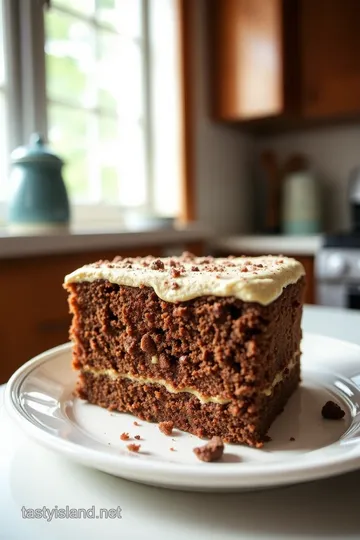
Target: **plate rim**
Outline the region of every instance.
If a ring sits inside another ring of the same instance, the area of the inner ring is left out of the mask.
[[[327,456],[325,460],[319,463],[303,463],[299,460],[285,462],[275,462],[257,463],[255,468],[249,467],[249,462],[237,463],[201,463],[189,464],[133,459],[137,456],[109,453],[104,452],[99,449],[89,448],[76,442],[67,440],[45,430],[29,420],[27,416],[21,413],[22,409],[19,403],[18,394],[24,381],[36,368],[54,359],[56,355],[71,351],[72,342],[68,342],[47,350],[37,355],[18,368],[13,374],[6,385],[4,396],[4,408],[13,421],[24,430],[31,439],[53,451],[71,458],[84,465],[104,471],[104,466],[119,470],[124,473],[117,476],[142,482],[139,476],[143,474],[153,477],[154,473],[158,474],[159,482],[154,484],[170,487],[162,482],[170,472],[172,483],[178,487],[189,486],[189,481],[185,478],[196,476],[196,485],[192,485],[191,489],[201,488],[212,489],[232,489],[271,487],[311,481],[352,471],[360,467],[360,439],[353,443],[356,451],[342,456]],[[324,339],[328,342],[336,342],[338,346],[350,348],[360,354],[360,345],[317,333],[304,332],[302,337],[319,338]],[[152,483],[144,479],[143,483]]]

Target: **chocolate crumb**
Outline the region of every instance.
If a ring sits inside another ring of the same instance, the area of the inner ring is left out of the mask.
[[[296,440],[295,439],[294,437],[290,437],[290,439],[288,439],[292,442]]]
[[[150,268],[154,270],[163,270],[164,268],[164,264],[159,258],[151,263]]]
[[[170,271],[170,274],[172,278],[176,278],[180,277],[181,273],[181,271],[177,268],[172,267]]]
[[[203,446],[194,448],[193,451],[198,459],[205,462],[209,462],[213,461],[218,460],[222,457],[224,449],[224,443],[220,437],[214,436],[208,443]]]
[[[138,427],[142,425],[140,424],[136,421],[135,422],[134,420],[133,425]]]
[[[166,436],[170,436],[172,433],[174,427],[174,423],[171,421],[165,421],[159,423],[159,427],[160,431],[166,435]]]
[[[188,307],[175,307],[173,311],[173,315],[176,317],[180,317],[187,318],[189,315],[189,311],[190,311]]]
[[[338,420],[342,419],[345,415],[345,411],[336,403],[332,401],[328,401],[323,407],[321,413],[324,419],[337,420]]]
[[[175,448],[171,447],[170,450],[171,451],[175,451]]]
[[[137,451],[138,453],[141,447],[141,445],[132,443],[128,445],[127,444],[127,449],[128,447],[129,451],[137,453]]]
[[[140,440],[141,439],[140,435],[135,435],[135,437],[133,437],[137,440]]]
[[[156,355],[154,354],[158,351],[157,350],[156,346],[150,334],[148,333],[144,335],[143,335],[141,339],[140,346],[141,350],[151,355]]]
[[[130,439],[129,433],[127,433],[123,432],[120,436],[120,439],[124,441],[129,440],[129,437]]]
[[[180,287],[178,283],[174,282],[171,284],[171,289],[175,290],[179,288]]]

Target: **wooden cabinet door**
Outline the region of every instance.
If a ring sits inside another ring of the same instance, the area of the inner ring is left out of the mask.
[[[303,264],[306,274],[305,303],[310,304],[315,304],[315,286],[314,263],[314,257],[310,256],[299,256],[295,255],[294,257]]]
[[[212,72],[213,96],[213,109],[216,118],[224,120],[246,120],[276,115],[282,112],[284,101],[283,91],[282,40],[282,0],[210,0],[208,5],[210,30],[210,60]]]
[[[207,0],[209,12],[209,57],[212,92],[212,112],[216,119],[228,121],[259,121],[269,118],[295,121],[342,118],[360,113],[360,0]]]
[[[313,118],[329,116],[338,116],[360,112],[360,0],[301,0],[300,11],[301,46],[303,105],[304,116]]]

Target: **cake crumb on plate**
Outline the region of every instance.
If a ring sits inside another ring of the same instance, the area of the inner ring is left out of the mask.
[[[332,401],[327,401],[325,405],[323,407],[321,413],[323,418],[326,419],[334,420],[338,420],[342,419],[345,415],[345,411],[336,403]]]
[[[174,423],[171,421],[165,421],[159,423],[159,427],[160,431],[166,435],[166,436],[170,436],[172,433],[174,427]]]
[[[127,433],[123,432],[120,436],[120,439],[124,441],[129,440],[129,437],[130,439],[129,433]]]
[[[128,444],[127,447],[129,451],[137,453],[137,451],[138,453],[141,447],[141,445],[132,443],[130,444]]]
[[[218,460],[222,457],[224,449],[224,444],[221,438],[215,435],[208,443],[200,447],[193,448],[193,451],[198,459],[202,461],[209,462]]]

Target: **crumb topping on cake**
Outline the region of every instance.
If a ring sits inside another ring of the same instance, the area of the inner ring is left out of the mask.
[[[293,258],[278,256],[214,258],[210,257],[198,257],[186,252],[180,257],[157,258],[150,256],[143,258],[139,257],[129,258],[116,257],[113,261],[99,261],[95,263],[83,266],[65,277],[64,285],[70,283],[86,281],[91,282],[102,279],[118,285],[134,287],[148,286],[153,288],[160,299],[169,302],[180,302],[190,300],[198,297],[211,295],[220,297],[233,296],[245,302],[256,302],[264,305],[268,305],[281,295],[284,288],[297,282],[305,273],[302,264]]]

